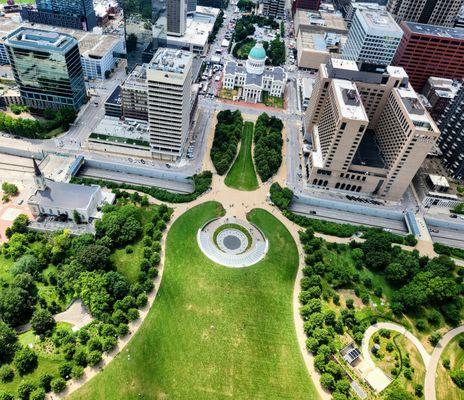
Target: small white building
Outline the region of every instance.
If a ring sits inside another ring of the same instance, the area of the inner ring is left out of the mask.
[[[111,193],[103,193],[100,186],[95,185],[89,186],[72,184],[64,182],[56,182],[50,179],[45,178],[34,158],[34,178],[35,188],[28,200],[28,205],[32,213],[36,217],[41,215],[56,216],[65,216],[70,219],[73,219],[75,210],[80,216],[82,221],[87,222],[100,217],[99,209],[106,203],[113,203],[115,195]]]
[[[281,67],[270,67],[266,68],[265,64],[266,58],[266,53],[262,43],[258,43],[251,49],[245,66],[241,65],[234,61],[231,61],[226,64],[223,79],[223,88],[228,89],[241,88],[238,98],[248,102],[256,103],[262,101],[262,93],[267,91],[270,96],[277,97],[283,96],[285,87],[286,75],[284,71]]]

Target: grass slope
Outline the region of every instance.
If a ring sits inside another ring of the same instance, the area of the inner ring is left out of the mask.
[[[448,359],[450,360],[450,366],[451,370],[456,369],[464,369],[464,350],[460,348],[458,344],[459,340],[464,338],[464,334],[460,334],[453,339],[444,350],[439,364],[437,369],[436,392],[436,396],[437,400],[462,400],[464,397],[464,390],[460,389],[452,380],[450,376],[450,371],[445,369],[442,364],[443,360]]]
[[[254,167],[252,157],[251,147],[253,139],[254,124],[250,122],[245,122],[244,125],[239,153],[234,163],[228,173],[225,179],[225,184],[230,187],[240,190],[249,191],[256,190],[259,186]]]
[[[140,330],[118,357],[90,382],[73,395],[70,399],[203,399],[316,399],[317,395],[307,372],[297,344],[292,313],[292,292],[298,265],[297,247],[285,227],[266,211],[256,210],[252,212],[251,221],[260,227],[269,240],[270,247],[268,255],[259,263],[249,268],[235,269],[220,266],[207,259],[197,247],[196,231],[207,221],[224,213],[219,203],[209,202],[193,208],[180,217],[173,225],[168,235],[165,271],[156,301]]]

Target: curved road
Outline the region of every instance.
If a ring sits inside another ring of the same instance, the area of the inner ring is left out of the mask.
[[[442,352],[453,338],[459,334],[464,333],[464,325],[451,330],[445,334],[433,351],[430,361],[426,369],[425,383],[424,390],[425,396],[425,400],[436,400],[436,375],[438,364],[440,360]]]

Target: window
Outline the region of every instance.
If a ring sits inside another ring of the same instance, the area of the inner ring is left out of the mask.
[[[341,125],[340,130],[344,130],[346,127],[346,122],[343,122]]]

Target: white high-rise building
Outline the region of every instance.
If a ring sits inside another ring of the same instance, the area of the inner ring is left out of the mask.
[[[188,136],[191,106],[192,66],[193,54],[187,51],[171,49],[159,49],[147,67],[148,105],[148,117],[151,149],[154,157],[165,160],[174,161],[181,157]]]
[[[346,45],[343,50],[343,58],[349,60],[367,62],[375,64],[390,65],[403,35],[403,31],[388,12],[384,11],[379,11],[363,10],[357,9],[350,28]]]

